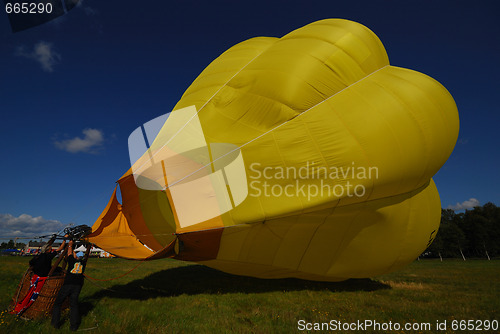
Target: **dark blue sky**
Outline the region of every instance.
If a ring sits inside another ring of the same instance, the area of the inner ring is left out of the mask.
[[[106,204],[117,180],[129,167],[127,140],[130,133],[140,125],[171,110],[186,88],[211,61],[234,44],[255,36],[281,36],[308,23],[325,18],[342,18],[357,21],[376,33],[386,48],[391,64],[423,72],[441,82],[452,94],[458,106],[460,121],[459,140],[451,157],[435,177],[443,207],[465,202],[463,207],[479,202],[500,204],[498,99],[500,70],[500,24],[498,18],[500,6],[496,1],[233,1],[108,1],[84,0],[80,6],[57,20],[19,33],[12,34],[6,14],[0,14],[0,146],[2,178],[0,182],[0,237],[15,231],[20,235],[34,235],[70,223],[92,225]]]

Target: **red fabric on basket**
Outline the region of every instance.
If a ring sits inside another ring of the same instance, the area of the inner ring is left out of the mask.
[[[30,287],[22,301],[18,302],[15,307],[10,313],[19,315],[32,305],[37,298],[44,284],[47,277],[41,277],[33,273],[30,283]]]

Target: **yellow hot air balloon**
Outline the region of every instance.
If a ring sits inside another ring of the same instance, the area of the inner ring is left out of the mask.
[[[391,66],[383,45],[374,33],[359,23],[338,19],[330,19],[311,23],[280,38],[258,37],[236,44],[212,62],[189,87],[171,113],[148,123],[134,132],[129,139],[133,166],[118,180],[123,204],[118,203],[115,192],[107,206],[94,225],[89,240],[112,254],[129,259],[153,259],[167,257],[197,262],[229,273],[266,278],[294,277],[313,280],[332,281],[375,276],[395,270],[413,261],[432,241],[439,227],[441,206],[436,186],[431,178],[447,160],[457,140],[459,124],[456,106],[449,92],[432,78],[412,70]]]

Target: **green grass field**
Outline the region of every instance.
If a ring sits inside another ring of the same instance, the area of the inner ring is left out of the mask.
[[[369,320],[376,321],[380,327],[401,324],[400,330],[377,330],[365,326],[363,331],[352,330],[338,332],[444,333],[500,332],[496,330],[485,331],[488,322],[459,323],[463,320],[500,320],[500,260],[470,260],[426,260],[416,261],[401,271],[371,279],[352,280],[338,283],[326,283],[295,280],[264,280],[230,275],[199,265],[166,259],[150,262],[144,262],[124,277],[111,281],[97,282],[98,286],[87,280],[80,296],[82,317],[81,331],[91,333],[295,333],[306,327],[314,329],[314,323],[340,326],[337,321],[348,323]],[[0,333],[45,333],[54,332],[48,319],[40,321],[24,321],[5,312],[30,259],[26,257],[5,257],[0,257]],[[115,259],[90,259],[86,272],[91,277],[103,279],[116,277],[126,273],[137,266],[138,262]],[[405,330],[404,324],[415,326],[427,322],[431,327],[414,330]],[[69,322],[65,313],[65,322],[59,332],[69,332]],[[437,330],[437,321],[443,326],[446,320],[446,330]],[[460,323],[464,329],[468,325],[474,330],[460,330]],[[453,331],[452,325],[459,327]]]

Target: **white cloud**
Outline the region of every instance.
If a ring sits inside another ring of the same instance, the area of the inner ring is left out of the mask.
[[[59,149],[67,151],[71,153],[85,152],[88,153],[96,153],[102,146],[104,139],[102,131],[95,129],[87,128],[82,131],[84,135],[84,138],[77,137],[70,139],[59,141],[55,141],[55,144]]]
[[[37,61],[41,66],[43,70],[49,72],[53,72],[55,64],[61,59],[61,55],[55,51],[50,43],[43,41],[41,41],[33,46],[33,51],[27,52],[24,47],[19,47],[17,51],[17,55],[20,56]]]
[[[55,233],[66,227],[61,221],[44,219],[42,216],[35,217],[27,214],[21,214],[18,218],[10,214],[0,214],[0,235],[3,238],[28,237],[28,238]]]
[[[470,199],[465,201],[461,203],[457,203],[454,205],[450,205],[446,208],[449,209],[450,209],[458,211],[462,210],[471,209],[477,206],[480,206],[480,202],[476,199],[474,198],[470,198]]]

